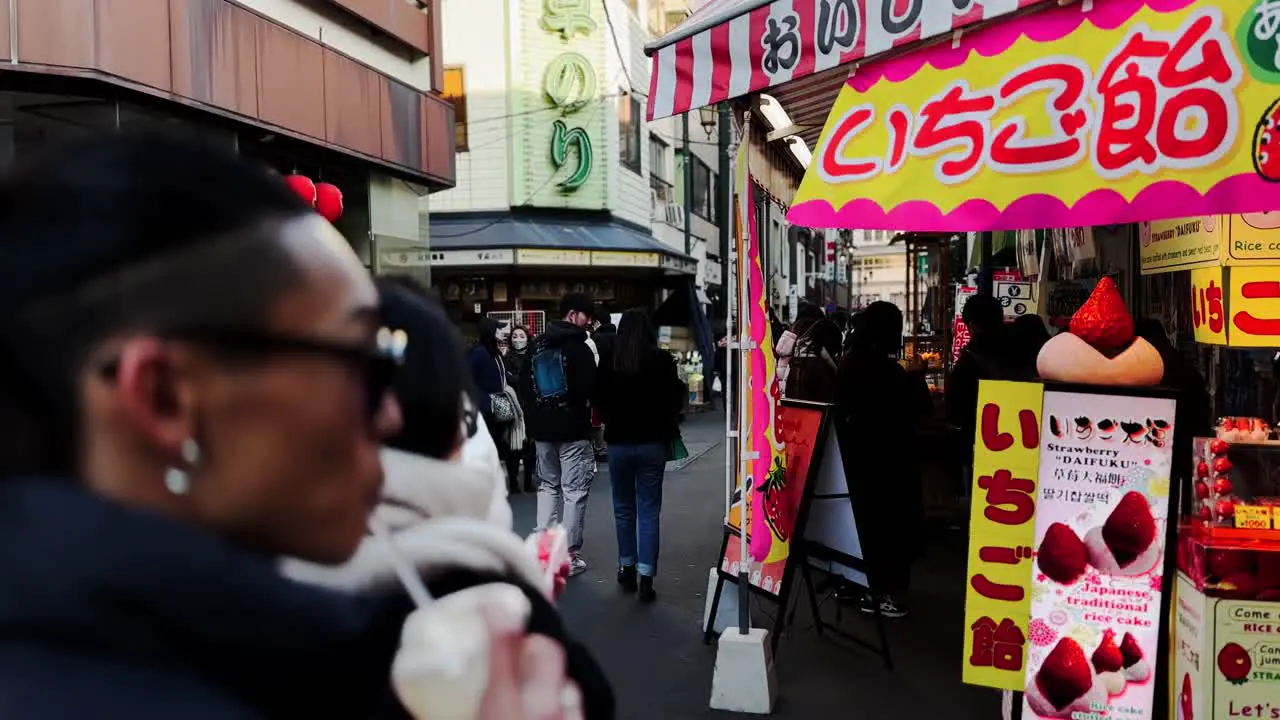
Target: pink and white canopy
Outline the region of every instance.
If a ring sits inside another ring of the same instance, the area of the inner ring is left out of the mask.
[[[649,120],[670,116],[793,81],[898,47],[938,36],[1050,0],[709,0],[670,33],[645,48],[653,63],[648,105]]]

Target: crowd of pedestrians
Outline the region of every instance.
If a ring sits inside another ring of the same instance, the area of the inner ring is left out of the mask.
[[[963,496],[971,482],[973,443],[980,383],[985,380],[1029,381],[1037,379],[1036,357],[1051,335],[1042,319],[1034,315],[1007,321],[999,300],[982,293],[970,296],[961,312],[972,338],[960,351],[946,382],[946,392],[937,413],[921,369],[903,356],[903,315],[893,303],[875,302],[851,316],[825,312],[815,305],[802,305],[790,326],[775,321],[778,384],[783,397],[832,404],[873,591],[851,587],[841,592],[842,598],[889,617],[907,616],[912,563],[923,549],[923,458],[936,451],[949,454]],[[1189,438],[1208,432],[1209,402],[1203,378],[1176,350],[1157,320],[1138,322],[1138,331],[1160,351],[1165,363],[1164,385],[1181,391],[1178,425],[1190,429],[1174,451],[1186,461],[1174,463],[1178,467],[1190,467]],[[941,447],[928,447],[923,431],[931,426],[951,428]]]
[[[566,528],[571,578],[587,570],[582,538],[587,507],[599,463],[607,462],[610,472],[617,533],[618,584],[647,603],[657,598],[654,585],[659,549],[661,501],[665,464],[677,437],[686,390],[671,354],[658,347],[656,334],[644,310],[629,310],[621,315],[620,327],[615,327],[584,294],[570,293],[559,304],[559,319],[548,324],[544,332],[535,336],[524,326],[506,328],[487,318],[480,319],[477,339],[468,356],[476,403],[504,469],[509,494],[537,491],[537,532],[557,525]]]

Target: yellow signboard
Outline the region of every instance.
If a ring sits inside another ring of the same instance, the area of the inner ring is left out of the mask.
[[[1231,265],[1266,263],[1280,264],[1280,212],[1260,212],[1231,217],[1229,242],[1227,244],[1226,264]]]
[[[1035,542],[1034,512],[1039,462],[1040,419],[1044,390],[1039,383],[983,381],[979,390],[973,470],[973,486],[966,590],[963,671],[964,683],[1020,692],[1025,688],[1025,651],[1029,635],[1032,574],[1029,549]],[[1025,556],[1015,553],[1014,563],[1007,556],[1017,548],[1029,548]]]
[[[1219,265],[1222,254],[1222,246],[1226,228],[1220,216],[1212,215],[1207,217],[1152,222],[1143,226],[1141,231],[1140,256],[1141,270],[1144,275]]]
[[[1193,269],[1190,274],[1192,299],[1192,323],[1196,342],[1208,344],[1226,345],[1228,341],[1227,331],[1226,290],[1223,280],[1224,271],[1222,267],[1216,265],[1211,267]]]
[[[591,265],[596,266],[627,267],[659,267],[659,257],[658,253],[615,251],[591,251]]]
[[[1141,228],[1140,262],[1142,275],[1148,275],[1215,266],[1280,265],[1280,210],[1227,216],[1219,215],[1144,223]]]
[[[1231,268],[1229,272],[1230,291],[1227,308],[1230,320],[1228,338],[1230,345],[1237,347],[1280,347],[1280,266],[1249,266]]]

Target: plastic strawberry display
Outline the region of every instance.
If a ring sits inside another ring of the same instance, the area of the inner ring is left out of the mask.
[[[1227,681],[1233,684],[1238,685],[1245,683],[1252,668],[1252,661],[1247,651],[1241,646],[1233,642],[1223,646],[1217,655],[1217,667]]]
[[[1125,306],[1123,298],[1113,280],[1104,276],[1099,281],[1088,299],[1071,318],[1069,326],[1070,332],[1098,350],[1105,352],[1119,352],[1129,345],[1135,337],[1133,320]]]
[[[794,526],[795,505],[786,493],[787,479],[781,456],[776,458],[767,478],[758,488],[762,495],[765,520],[776,537],[783,542],[788,542],[790,533]]]

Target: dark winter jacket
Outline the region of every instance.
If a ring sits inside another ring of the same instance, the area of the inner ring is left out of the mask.
[[[518,390],[525,415],[526,432],[534,441],[553,442],[568,442],[589,440],[591,432],[591,413],[589,405],[595,386],[597,371],[595,356],[586,344],[587,335],[586,331],[568,322],[558,321],[548,325],[546,331],[535,340],[526,356]],[[544,351],[561,358],[567,387],[567,395],[552,399],[540,398],[533,377],[538,355]]]
[[[597,384],[596,403],[605,425],[605,440],[612,444],[635,444],[664,443],[678,436],[678,426],[687,388],[679,378],[674,360],[670,354],[656,349],[638,374],[617,372],[611,365],[602,365]]]
[[[68,482],[3,480],[0,490],[0,649],[0,716],[9,720],[69,720],[100,717],[201,720],[312,717],[374,717],[378,708],[397,708],[392,717],[407,717],[390,694],[388,679],[405,613],[284,579],[269,559],[249,555],[189,525],[108,503]]]
[[[503,392],[506,375],[506,371],[502,357],[495,358],[484,345],[476,344],[468,352],[468,362],[475,390],[475,401],[477,406],[484,415],[487,423],[491,422],[491,410],[490,395]]]
[[[412,602],[401,592],[379,597],[357,597],[304,585],[282,577],[274,559],[250,555],[192,526],[107,502],[64,480],[0,478],[0,711],[4,720],[77,720],[108,717],[135,720],[255,720],[281,718],[409,718],[390,690],[390,670]],[[457,571],[433,579],[428,586],[435,597],[489,582],[508,582],[521,588],[534,605],[528,630],[558,640],[566,650],[568,675],[583,689],[587,719],[611,720],[615,714],[612,692],[599,667],[583,647],[567,638],[557,612],[535,589],[491,573]]]

